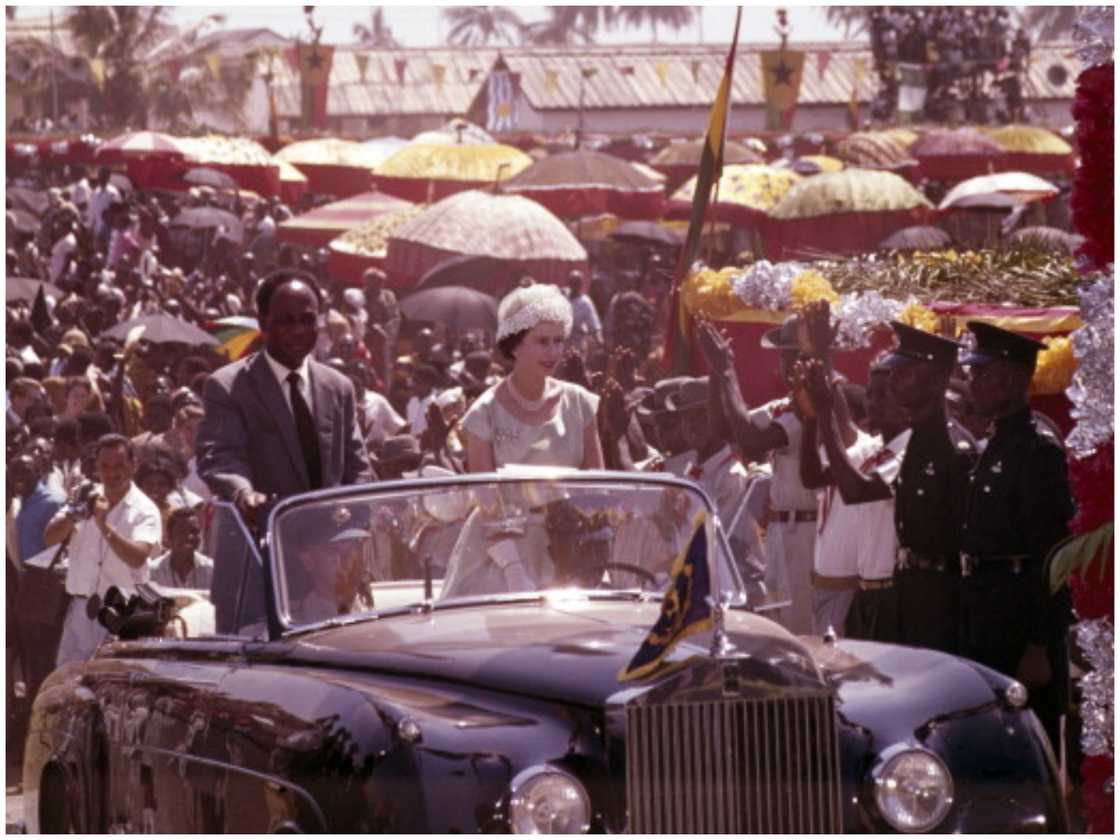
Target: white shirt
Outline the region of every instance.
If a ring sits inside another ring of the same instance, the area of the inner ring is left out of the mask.
[[[114,202],[120,200],[120,193],[113,184],[107,183],[105,189],[95,188],[90,192],[87,221],[87,225],[91,228],[95,235],[100,232],[104,224],[102,213]]]
[[[878,580],[892,577],[898,542],[894,519],[894,498],[853,505],[846,504],[834,484],[819,492],[820,505],[814,567],[818,574],[829,577],[858,576],[866,580]],[[884,447],[880,439],[857,430],[857,441],[846,450],[849,461],[864,475],[878,475],[889,487],[897,477],[911,432],[908,428]]]
[[[106,542],[94,519],[90,517],[78,525],[71,538],[69,546],[69,565],[66,581],[66,590],[70,595],[87,596],[95,594],[103,597],[111,586],[117,586],[126,596],[133,593],[135,584],[147,582],[149,574],[147,563],[136,569],[128,565]],[[159,549],[162,537],[162,525],[160,513],[154,502],[133,483],[123,498],[107,514],[107,524],[123,537],[135,542],[150,543],[153,555]],[[96,491],[103,495],[103,488],[99,485]]]
[[[194,565],[185,579],[178,578],[172,567],[170,550],[161,555],[149,561],[150,578],[151,582],[160,586],[171,588],[182,588],[210,590],[213,576],[213,560],[198,552],[194,552],[193,560]]]
[[[434,389],[429,395],[421,399],[415,396],[411,397],[406,407],[406,412],[411,434],[419,435],[427,429],[427,423],[426,414],[429,406],[437,400],[438,390]]]
[[[573,315],[572,336],[581,336],[581,327],[586,326],[588,335],[595,336],[601,332],[601,323],[593,302],[587,294],[581,294],[570,299]]]
[[[410,424],[398,414],[386,397],[379,392],[367,389],[362,405],[368,426],[367,441],[380,442],[386,437],[398,434],[404,428]]]
[[[71,189],[71,200],[76,206],[81,207],[88,204],[90,196],[90,187],[86,178],[82,178],[73,185]]]
[[[285,401],[290,411],[292,411],[290,385],[287,380],[292,370],[274,359],[268,352],[264,350],[264,355],[279,385]],[[294,371],[300,375],[299,390],[314,416],[314,411],[309,379],[309,359],[305,357],[300,366]]]
[[[815,491],[804,486],[800,477],[800,452],[802,425],[793,411],[789,409],[789,400],[783,399],[770,402],[751,413],[750,418],[756,427],[764,429],[774,422],[783,428],[788,440],[787,445],[771,451],[769,458],[772,472],[770,483],[770,499],[772,508],[777,511],[811,511],[817,508],[817,500]]]
[[[75,235],[71,232],[60,238],[52,248],[50,273],[52,281],[57,282],[65,269],[67,260],[72,252],[78,247]]]

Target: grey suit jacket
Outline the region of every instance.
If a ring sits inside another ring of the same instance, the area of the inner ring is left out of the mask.
[[[205,412],[195,443],[199,475],[219,498],[231,500],[248,490],[284,497],[312,489],[292,413],[263,352],[220,368],[207,379],[203,393]],[[313,361],[308,362],[313,416],[319,436],[324,488],[374,480],[358,425],[353,384],[336,370]]]

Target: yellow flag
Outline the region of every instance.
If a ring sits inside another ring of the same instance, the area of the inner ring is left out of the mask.
[[[370,58],[367,53],[355,53],[354,56],[355,60],[360,76],[360,81],[364,83],[367,69]]]
[[[554,92],[558,90],[558,73],[554,70],[546,70],[545,75],[546,89],[550,92]]]
[[[666,62],[657,62],[655,65],[655,70],[662,84],[664,85],[666,81],[669,68],[669,64]]]
[[[89,65],[90,71],[99,89],[103,89],[105,81],[105,63],[103,59],[97,58],[89,60]]]
[[[863,81],[866,75],[867,66],[865,57],[858,57],[853,60],[855,80],[857,84]]]
[[[805,56],[804,52],[788,50],[761,51],[764,94],[768,108],[780,112],[786,112],[797,104]]]
[[[220,80],[221,72],[221,57],[217,54],[207,54],[205,59],[213,78],[216,81]]]
[[[436,86],[442,88],[444,81],[446,70],[446,66],[438,64],[433,64],[433,74]]]

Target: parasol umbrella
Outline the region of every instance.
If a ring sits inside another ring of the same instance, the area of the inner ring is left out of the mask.
[[[763,211],[770,210],[796,185],[803,180],[801,176],[790,170],[764,165],[749,164],[725,166],[718,186],[718,202],[722,204],[736,204]],[[673,202],[685,202],[691,207],[697,179],[693,177],[678,189],[672,196]]]
[[[979,131],[968,128],[958,129],[933,129],[925,133],[910,146],[909,153],[918,158],[930,156],[953,155],[997,155],[1003,153],[1003,148],[995,140]]]
[[[174,137],[158,132],[140,131],[126,133],[107,141],[97,148],[95,156],[99,161],[120,160],[144,156],[163,156],[184,158],[188,156],[188,150]]]
[[[334,138],[323,138],[297,142],[289,145],[277,152],[274,158],[298,166],[302,164],[343,166],[372,169],[381,163],[387,157],[385,150],[368,144]]]
[[[880,212],[932,207],[929,201],[903,178],[893,173],[855,168],[833,173],[824,173],[801,181],[793,186],[770,211],[770,215],[779,219],[792,219],[843,213]]]
[[[534,163],[530,157],[514,147],[498,144],[478,145],[419,144],[415,143],[399,150],[376,169],[378,189],[415,202],[438,200],[454,193],[512,178]]]
[[[231,361],[239,359],[256,350],[262,335],[257,318],[243,316],[232,316],[206,322],[202,328],[217,341],[217,351]]]
[[[951,237],[942,229],[931,226],[913,226],[895,232],[881,242],[876,250],[935,250],[947,247],[952,243]]]
[[[630,221],[622,224],[610,234],[610,238],[619,241],[626,241],[670,247],[678,247],[683,241],[683,237],[675,231],[666,228],[656,222],[646,221]]]
[[[575,150],[552,155],[534,163],[502,184],[503,192],[523,194],[539,202],[561,218],[571,219],[608,212],[631,218],[655,218],[660,215],[663,203],[663,189],[660,183],[645,176],[627,161],[604,153],[585,150]]]
[[[215,337],[196,326],[184,320],[165,313],[153,313],[128,320],[105,331],[104,336],[126,340],[133,328],[144,327],[139,337],[152,343],[181,343],[193,345],[215,345],[219,343]]]
[[[538,281],[563,283],[571,269],[586,269],[587,252],[563,223],[538,203],[521,196],[471,190],[453,195],[438,202],[396,230],[390,239],[387,257],[387,270],[398,283],[417,279],[446,258],[457,255],[489,256],[514,262],[521,272],[535,277]]]
[[[183,174],[182,179],[186,182],[194,185],[210,187],[223,190],[236,190],[238,186],[236,181],[228,175],[215,169],[204,167],[195,167]]]
[[[978,206],[989,207],[1008,206],[1046,199],[1058,194],[1059,189],[1048,181],[1031,174],[1023,172],[1003,172],[971,178],[956,185],[941,201],[939,208]],[[1003,200],[994,196],[1003,196]]]
[[[689,166],[694,168],[699,165],[705,140],[688,141],[671,143],[656,154],[650,161],[650,165],[656,167],[679,166]],[[744,145],[733,141],[727,141],[725,145],[724,164],[735,164],[764,163],[762,156]]]
[[[6,280],[6,301],[34,301],[41,287],[46,295],[52,296],[57,300],[61,300],[65,293],[58,287],[51,283],[32,278],[9,276]]]
[[[506,260],[485,256],[463,256],[448,259],[435,266],[422,277],[416,286],[421,289],[449,286],[466,287],[497,298],[503,296],[518,283],[522,275],[515,265]]]
[[[667,176],[663,173],[646,164],[638,162],[630,161],[630,165],[636,169],[640,173],[650,179],[660,184],[664,184],[667,180]]]
[[[1009,125],[985,131],[1004,151],[1022,153],[1056,155],[1067,155],[1073,152],[1072,147],[1059,136],[1041,127],[1022,125]]]
[[[493,297],[474,289],[461,286],[440,286],[418,290],[400,300],[400,310],[410,320],[444,324],[450,331],[457,332],[474,329],[479,329],[494,333],[497,328],[497,304]]]
[[[7,209],[7,218],[11,223],[14,230],[18,233],[28,235],[33,235],[37,233],[41,226],[39,218],[31,212],[21,208],[15,207]]]
[[[1016,244],[1032,245],[1045,249],[1057,250],[1072,253],[1085,242],[1085,238],[1079,235],[1056,228],[1044,226],[1032,226],[1015,231],[1009,237],[1009,241]]]
[[[8,187],[6,191],[6,200],[9,208],[21,209],[31,213],[36,216],[41,216],[46,210],[49,204],[47,192],[19,187]]]
[[[243,225],[238,217],[227,211],[212,207],[194,207],[183,210],[170,221],[171,227],[184,227],[194,229],[216,229],[224,226],[228,237],[240,242],[243,237]]]
[[[393,212],[412,208],[411,203],[380,192],[373,191],[351,196],[345,199],[318,207],[281,223],[277,228],[277,236],[281,241],[318,247],[325,245],[337,237]]]
[[[416,135],[410,142],[414,144],[485,145],[497,144],[495,138],[484,129],[479,126],[461,118],[453,118],[440,129],[422,132]]]
[[[893,168],[909,165],[914,162],[908,148],[910,142],[914,142],[917,136],[911,132],[904,133],[883,131],[884,132],[855,132],[838,143],[836,148],[837,156],[852,165],[870,167]]]

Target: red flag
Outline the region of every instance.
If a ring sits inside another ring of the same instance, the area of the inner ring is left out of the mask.
[[[818,68],[819,78],[823,79],[831,59],[831,53],[826,51],[817,53]]]
[[[675,376],[686,374],[692,371],[692,321],[680,301],[680,288],[698,252],[703,224],[713,185],[717,183],[722,173],[727,125],[730,107],[732,79],[742,11],[740,6],[737,11],[733,37],[724,72],[710,115],[709,124],[699,165],[690,221],[685,243],[682,248],[674,280],[665,355]]]

